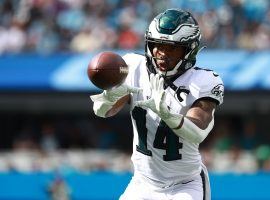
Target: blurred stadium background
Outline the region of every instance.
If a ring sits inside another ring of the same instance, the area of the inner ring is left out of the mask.
[[[115,200],[122,193],[132,174],[132,167],[129,159],[132,146],[132,129],[127,108],[117,116],[109,119],[100,119],[94,116],[89,95],[100,91],[89,82],[85,72],[89,61],[97,52],[107,50],[115,51],[122,55],[129,51],[143,53],[144,43],[144,32],[148,24],[155,15],[167,8],[178,7],[190,10],[198,20],[203,34],[203,44],[208,47],[199,54],[198,65],[211,68],[221,75],[225,84],[225,102],[217,112],[215,128],[201,146],[202,156],[210,172],[214,200],[270,200],[270,168],[270,0],[167,0],[163,1],[147,0],[0,0],[0,7],[0,200],[45,200],[50,199],[65,200],[69,199],[80,200]]]

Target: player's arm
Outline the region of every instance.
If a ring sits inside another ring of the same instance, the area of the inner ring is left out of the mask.
[[[167,119],[168,123],[172,129],[175,133],[177,135],[191,142],[197,143],[201,143],[207,136],[212,129],[214,125],[214,114],[216,106],[216,103],[213,102],[209,100],[197,100],[193,105],[188,111],[186,115],[187,116],[183,116],[179,115],[179,119],[177,120],[177,115],[174,115],[171,119]],[[178,123],[179,122],[176,121],[180,121],[179,125],[174,127],[172,127]]]
[[[112,104],[112,108],[106,112],[105,117],[110,117],[116,115],[130,100],[130,95],[127,95],[121,98],[113,105]]]
[[[188,111],[186,115],[186,118],[193,122],[196,125],[200,128],[202,129],[206,129],[211,121],[212,121],[214,116],[214,112],[216,108],[216,103],[210,100],[205,100],[201,99],[203,100],[197,100]]]
[[[93,107],[94,112],[97,116],[105,118],[108,117],[112,116],[118,113],[125,105],[125,104],[129,102],[131,93],[137,93],[141,91],[141,89],[140,88],[132,87],[124,84],[120,86],[109,90],[105,90],[100,94],[90,96],[91,100],[94,102]]]
[[[209,133],[213,127],[214,123],[214,113],[216,106],[216,104],[208,100],[199,100],[196,102],[194,104],[187,113],[186,116],[176,113],[172,113],[168,108],[165,102],[165,92],[163,88],[164,84],[164,79],[158,75],[150,74],[150,82],[152,91],[152,95],[150,99],[143,101],[136,102],[135,105],[143,107],[150,108],[153,112],[157,113],[162,120],[173,130],[176,135],[185,139],[193,143],[201,143],[206,137]]]

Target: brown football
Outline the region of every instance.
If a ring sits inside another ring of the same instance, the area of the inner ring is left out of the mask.
[[[123,58],[119,55],[113,52],[101,52],[92,58],[91,62],[89,63],[87,71],[88,75],[89,78],[92,83],[99,88],[105,90],[110,89],[113,87],[121,85],[125,80],[128,74],[128,67]]]

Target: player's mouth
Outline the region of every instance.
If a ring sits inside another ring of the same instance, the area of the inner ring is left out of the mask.
[[[169,64],[169,63],[167,59],[158,59],[156,62],[158,68],[162,71],[167,71],[169,67],[168,68]]]

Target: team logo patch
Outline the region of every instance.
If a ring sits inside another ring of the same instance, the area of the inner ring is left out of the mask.
[[[184,42],[189,41],[196,38],[200,36],[200,30],[198,26],[197,25],[189,24],[183,24],[179,26],[180,27],[173,32],[175,32],[180,31],[177,33],[180,38],[180,42]]]
[[[224,85],[223,84],[219,84],[215,86],[211,91],[211,93],[218,97],[219,96],[224,96]]]

